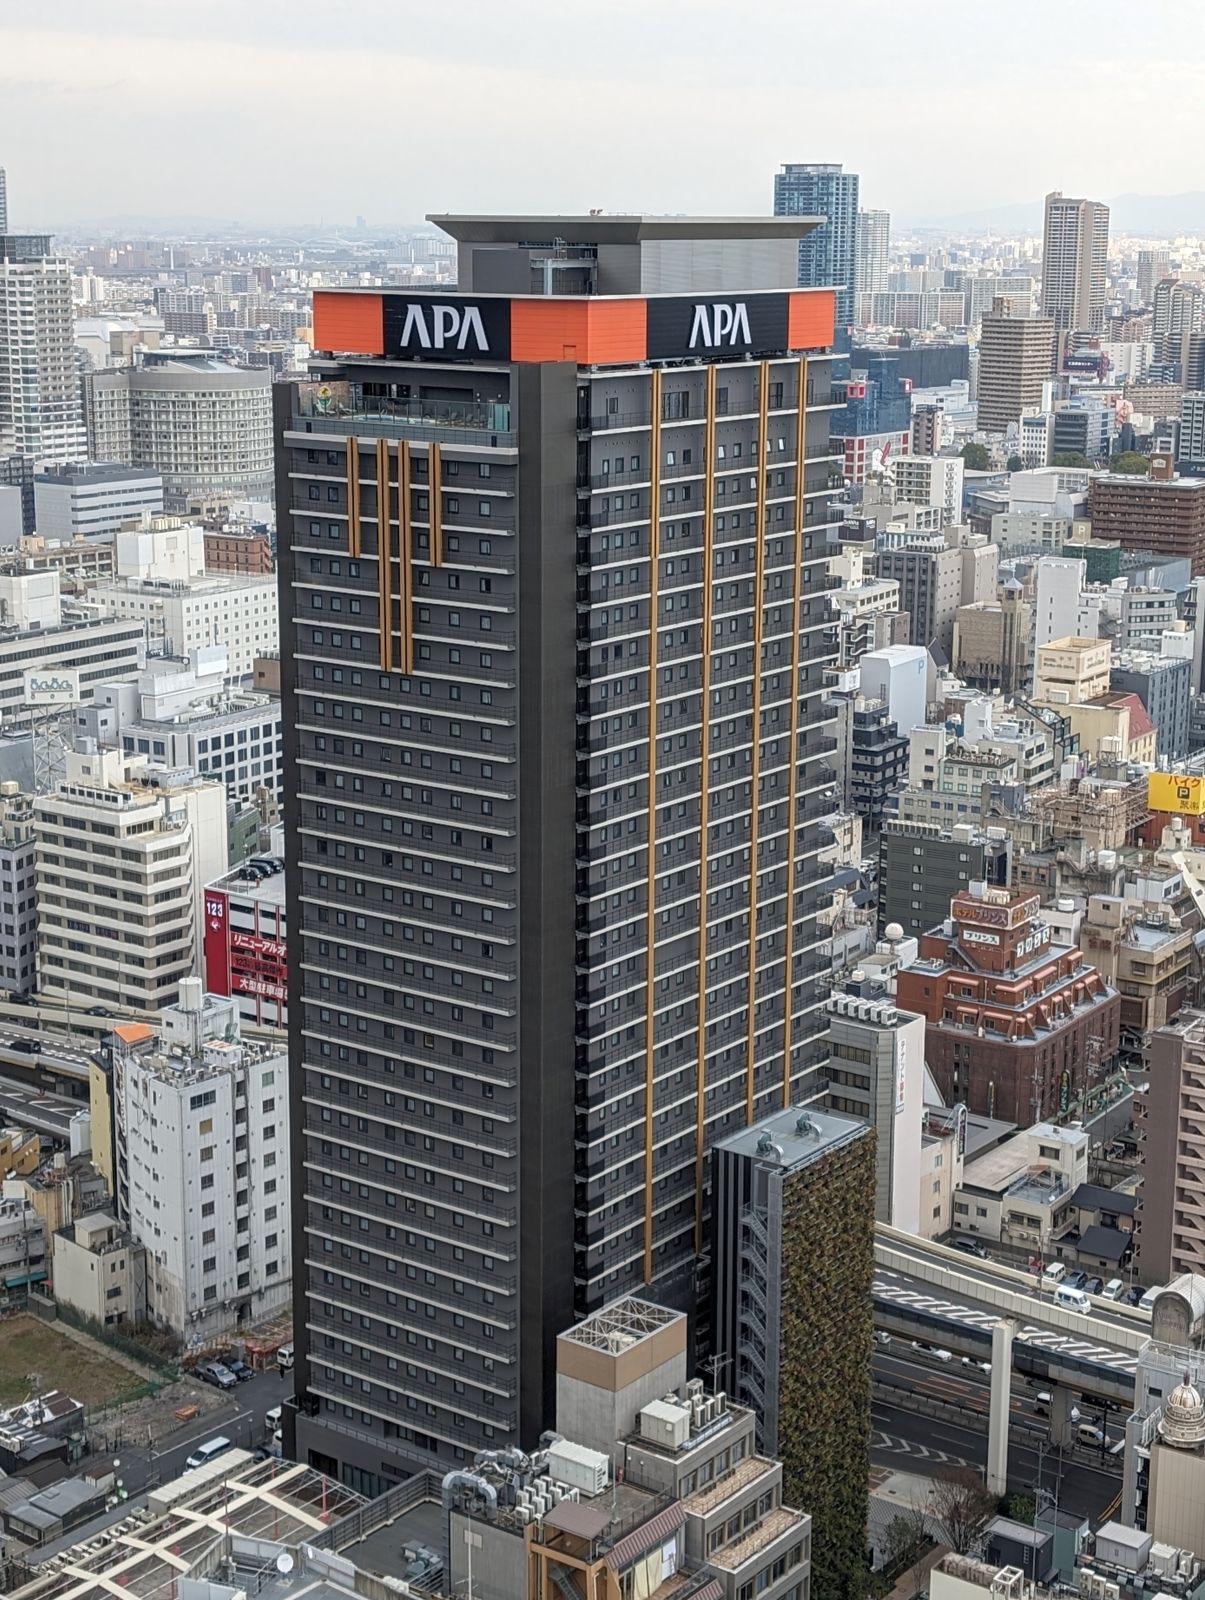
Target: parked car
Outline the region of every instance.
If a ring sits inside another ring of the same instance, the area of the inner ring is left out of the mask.
[[[8,999],[9,1003],[25,1006],[33,1006],[36,1002],[32,995],[22,992],[9,992]]]
[[[1088,1280],[1088,1274],[1079,1270],[1074,1270],[1066,1274],[1062,1281],[1062,1286],[1069,1289],[1083,1290]]]
[[[1065,1277],[1067,1269],[1064,1263],[1060,1261],[1056,1261],[1049,1264],[1043,1272],[1043,1280],[1050,1283],[1057,1283]]]
[[[1126,1305],[1131,1306],[1137,1306],[1140,1302],[1145,1291],[1139,1286],[1133,1286],[1125,1291],[1122,1302]]]
[[[1103,1298],[1116,1302],[1124,1301],[1125,1291],[1125,1286],[1121,1278],[1113,1278],[1107,1283],[1101,1292]]]
[[[270,1437],[281,1426],[282,1407],[278,1405],[269,1409],[265,1415],[265,1434]]]
[[[109,1018],[113,1017],[116,1014],[109,1008],[103,1004],[99,1004],[88,1008],[87,1014],[91,1016]]]
[[[186,1468],[194,1469],[207,1465],[221,1455],[234,1448],[231,1440],[224,1436],[218,1436],[201,1445],[187,1458]],[[211,1363],[216,1366],[221,1363]]]
[[[282,1372],[293,1369],[295,1359],[293,1342],[280,1346],[277,1355],[278,1369]]]
[[[225,1364],[228,1370],[234,1374],[237,1381],[241,1383],[252,1380],[255,1375],[253,1368],[239,1358],[229,1359]]]
[[[202,1381],[222,1390],[228,1390],[237,1386],[238,1380],[233,1372],[223,1363],[211,1359],[198,1364],[193,1374]]]
[[[1083,1286],[1084,1292],[1090,1295],[1099,1295],[1103,1292],[1104,1284],[1103,1280],[1098,1276],[1092,1276],[1087,1279]]]

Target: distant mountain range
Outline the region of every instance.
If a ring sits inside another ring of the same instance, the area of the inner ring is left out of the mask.
[[[1205,235],[1205,191],[1198,190],[1169,195],[1124,194],[1108,200],[1111,212],[1110,230],[1113,235],[1173,238],[1181,234]],[[974,210],[935,216],[903,215],[892,218],[893,230],[929,229],[958,233],[990,230],[1008,235],[1041,233],[1043,223],[1043,200],[978,208]]]

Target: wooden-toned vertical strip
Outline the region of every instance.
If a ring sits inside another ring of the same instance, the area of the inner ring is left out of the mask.
[[[747,1060],[746,1114],[748,1123],[753,1122],[755,1102],[756,987],[760,814],[761,727],[763,622],[765,605],[765,576],[769,362],[759,362],[757,454],[756,476],[753,677],[749,884]]]
[[[808,370],[807,358],[800,358],[798,365],[798,398],[796,456],[795,529],[793,589],[793,620],[789,647],[790,719],[788,786],[787,878],[784,974],[783,1107],[790,1106],[794,992],[792,979],[794,951],[797,824],[799,705],[800,699],[799,666],[802,649],[800,630],[802,603],[805,510],[807,419],[806,401]]]
[[[703,1204],[706,1119],[707,938],[708,916],[710,763],[710,741],[713,645],[715,458],[717,368],[713,362],[706,368],[703,459],[704,469],[702,535],[701,709],[699,860],[699,915],[696,1091],[696,1250],[703,1250]]]
[[[430,444],[428,458],[430,555],[432,566],[438,568],[443,564],[443,514],[442,461],[440,444],[434,441]]]
[[[644,1127],[644,1282],[652,1282],[653,1254],[654,1022],[655,988],[657,764],[657,741],[660,513],[662,376],[661,368],[653,368],[650,375],[650,398],[651,416],[650,443],[648,740],[647,749],[647,869],[645,1106]]]
[[[360,493],[360,474],[359,444],[357,438],[348,436],[347,440],[346,465],[348,528],[348,552],[350,557],[358,558],[361,554]]]
[[[379,660],[382,671],[392,671],[392,583],[391,579],[392,559],[389,452],[389,442],[381,437],[376,444],[378,589],[379,631]]]
[[[399,573],[397,590],[400,618],[401,651],[399,665],[401,671],[409,676],[413,671],[414,654],[413,633],[412,511],[412,456],[410,442],[401,440],[398,448]]]

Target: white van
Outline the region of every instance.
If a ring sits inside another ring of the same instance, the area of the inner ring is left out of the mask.
[[[289,1342],[278,1349],[277,1356],[277,1366],[282,1373],[293,1368],[295,1359],[293,1342]]]
[[[232,1442],[224,1436],[218,1436],[200,1445],[197,1449],[186,1461],[186,1468],[194,1469],[204,1466],[229,1450],[233,1448]]]
[[[1081,1444],[1094,1447],[1102,1447],[1105,1443],[1105,1436],[1099,1427],[1089,1423],[1082,1422],[1078,1425],[1076,1435],[1077,1441]]]
[[[1060,1261],[1056,1261],[1047,1266],[1043,1274],[1043,1280],[1048,1283],[1058,1283],[1066,1274],[1066,1265]]]
[[[1089,1296],[1081,1290],[1060,1285],[1055,1289],[1054,1302],[1056,1306],[1085,1314],[1091,1312],[1091,1301]]]
[[[1149,1312],[1153,1311],[1156,1297],[1162,1292],[1162,1287],[1155,1287],[1148,1290],[1141,1298],[1137,1306],[1141,1310]]]
[[[1115,1278],[1106,1283],[1102,1291],[1101,1297],[1107,1300],[1116,1302],[1120,1300],[1125,1291],[1125,1286],[1123,1280]]]

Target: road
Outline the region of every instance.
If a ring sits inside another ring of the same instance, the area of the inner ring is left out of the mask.
[[[19,1023],[7,1018],[0,1021],[0,1069],[8,1080],[17,1077],[19,1081],[46,1083],[50,1078],[81,1086],[81,1095],[85,1097],[91,1059],[90,1051],[93,1047],[88,1040],[73,1036],[66,1037],[41,1030],[35,1018]]]
[[[944,1468],[986,1464],[989,1402],[988,1376],[977,1370],[933,1362],[910,1351],[907,1357],[880,1350],[875,1359],[876,1390],[873,1406],[872,1459],[876,1465],[917,1472],[928,1477]],[[1097,1518],[1114,1500],[1120,1486],[1121,1457],[1104,1456],[1105,1466],[1096,1465],[1087,1449],[1061,1452],[1050,1444],[1044,1418],[1037,1415],[1034,1397],[1038,1387],[1014,1383],[1010,1412],[1009,1488],[1030,1493],[1039,1482],[1053,1495],[1057,1491],[1060,1508]],[[919,1406],[936,1401],[957,1408],[968,1418],[966,1423],[927,1414],[909,1407],[909,1396]],[[1122,1431],[1115,1420],[1108,1425],[1109,1442]],[[1085,1418],[1099,1419],[1099,1411],[1085,1406]],[[889,1381],[893,1390],[883,1388],[883,1379]]]
[[[0,1067],[0,1118],[7,1123],[64,1141],[69,1139],[71,1119],[87,1108],[87,1102],[48,1092],[41,1092],[25,1083],[9,1080],[4,1068]]]
[[[149,1449],[142,1443],[120,1440],[115,1444],[114,1453],[120,1461],[120,1478],[131,1498],[147,1487],[168,1481],[184,1471],[187,1458],[200,1443],[223,1434],[241,1447],[253,1449],[265,1442],[265,1414],[270,1408],[282,1404],[293,1392],[292,1372],[281,1375],[274,1369],[268,1369],[224,1396],[222,1406],[191,1423],[183,1425],[157,1448]]]

